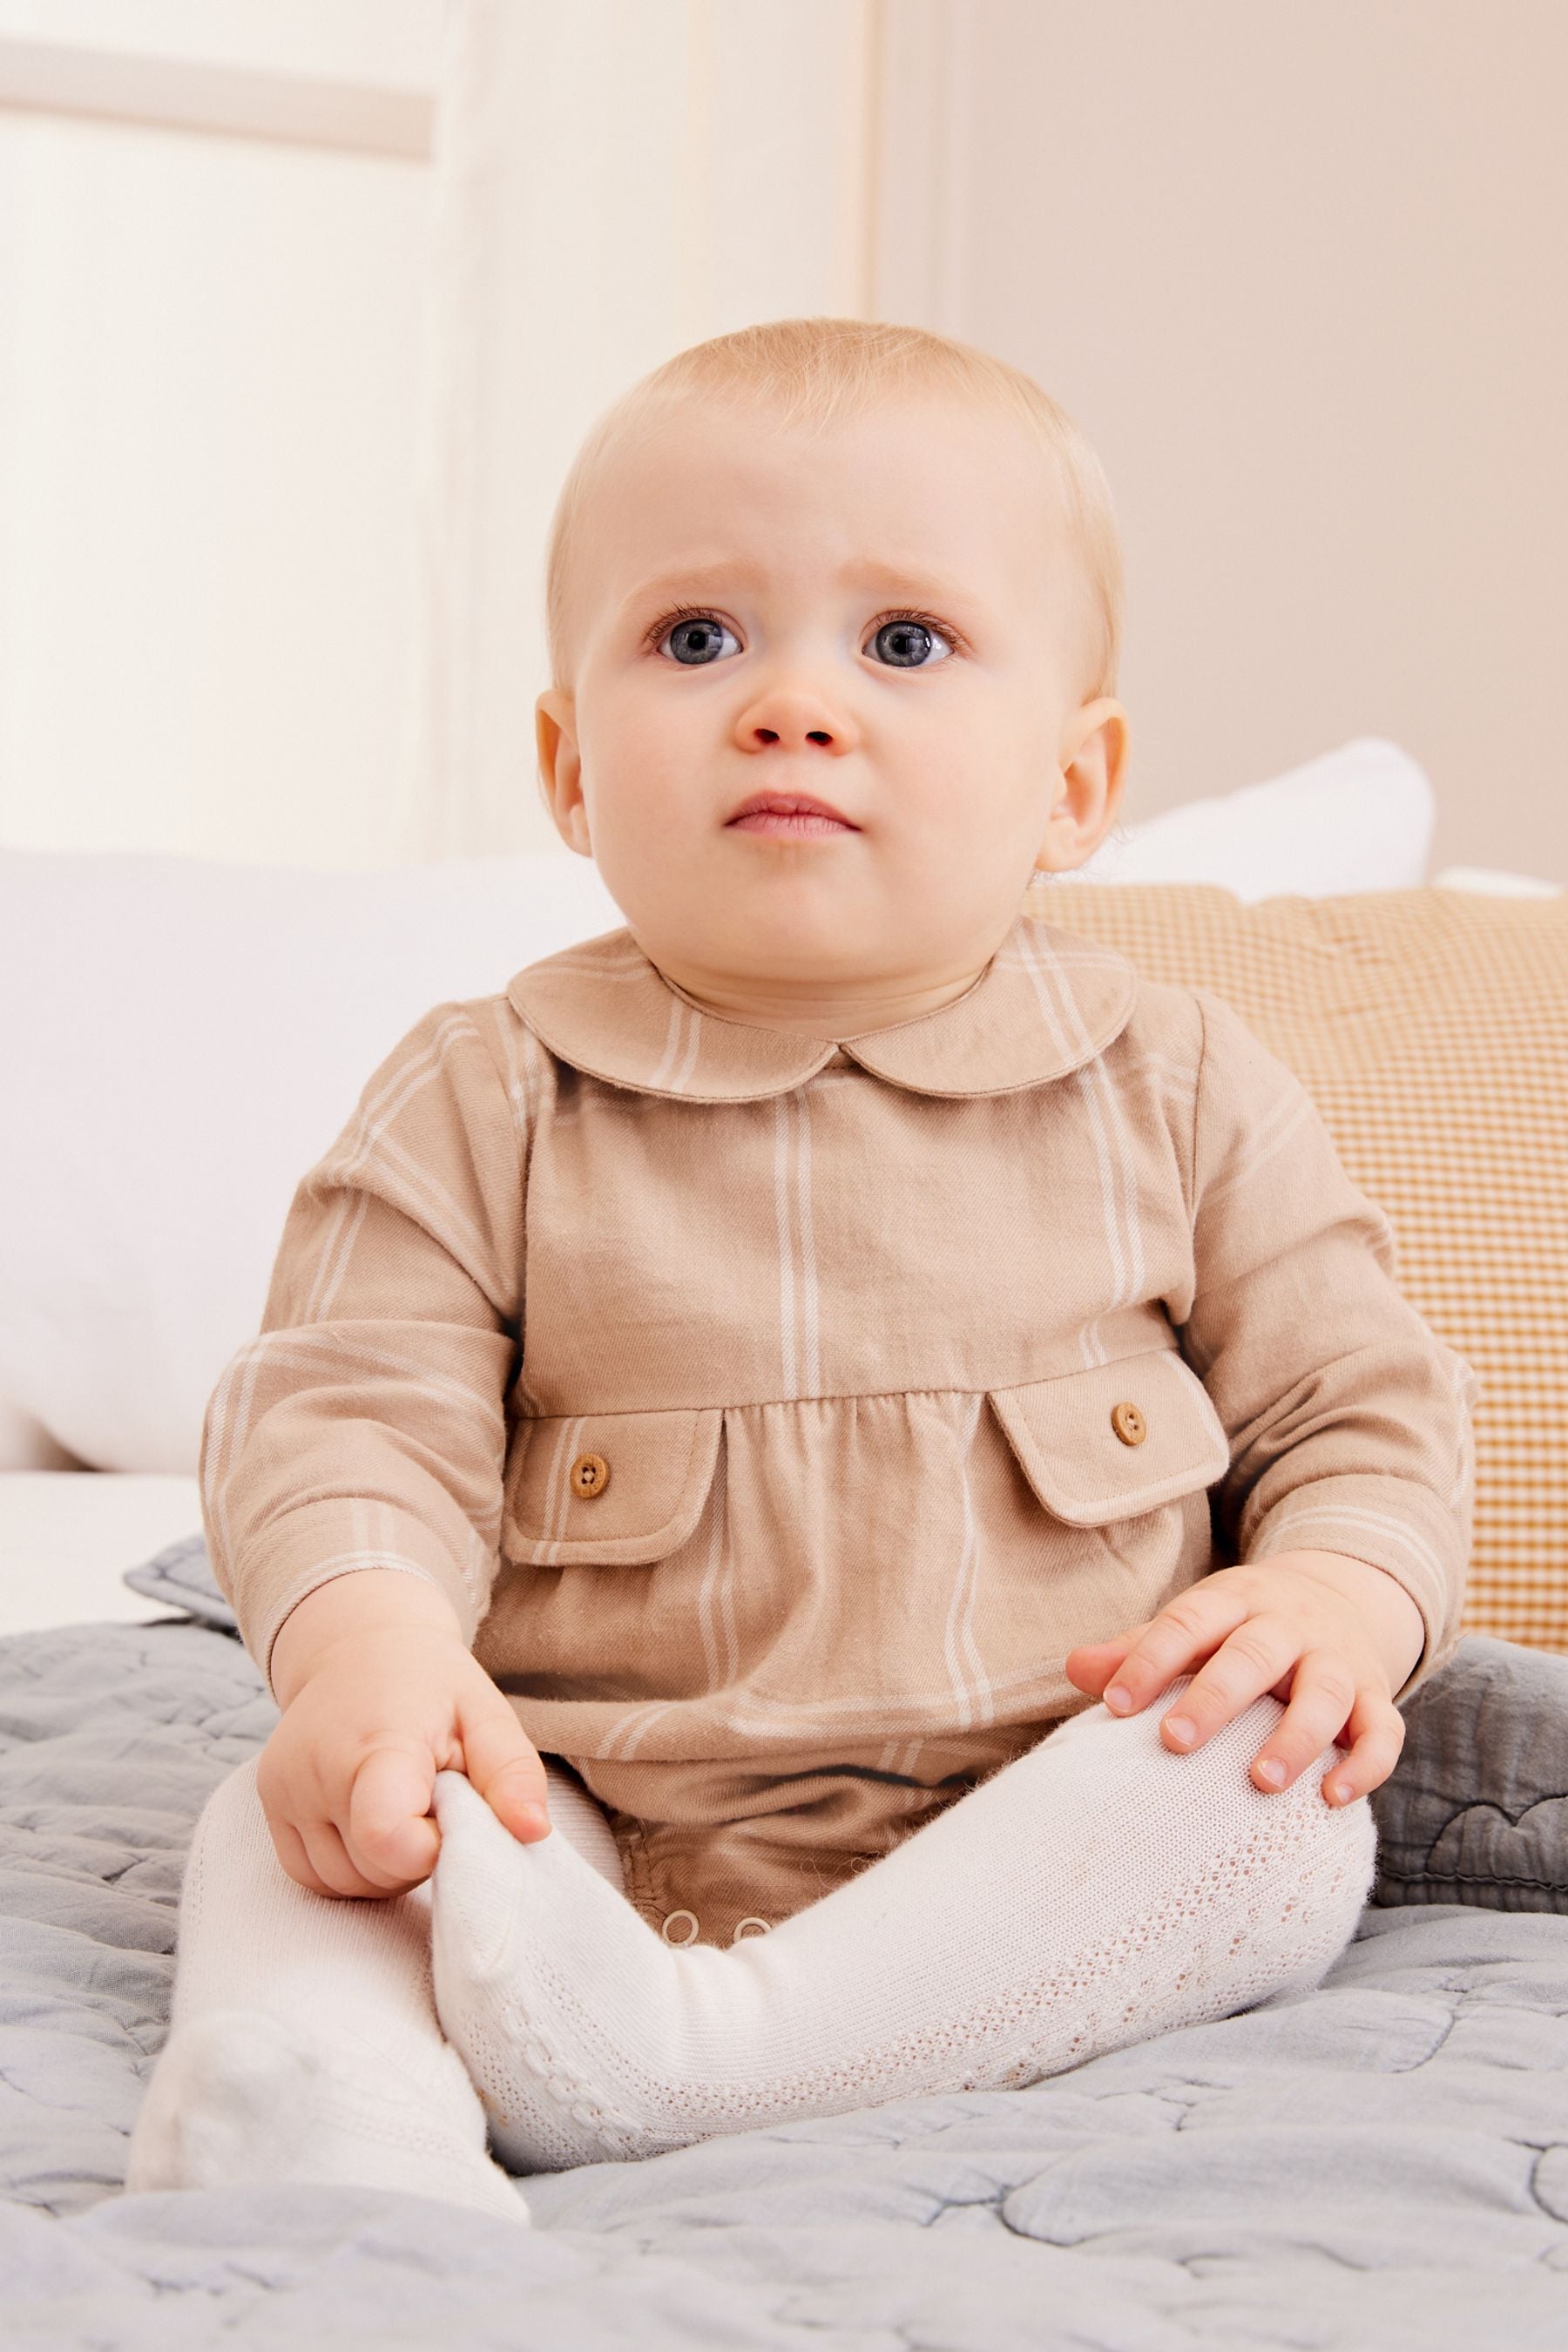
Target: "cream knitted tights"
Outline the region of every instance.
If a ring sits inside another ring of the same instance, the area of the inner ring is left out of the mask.
[[[848,2111],[901,2096],[1023,2085],[1152,2033],[1226,2015],[1318,1980],[1352,1936],[1372,1877],[1375,1833],[1367,1804],[1331,1809],[1320,1793],[1332,1749],[1279,1795],[1255,1790],[1247,1769],[1283,1710],[1265,1696],[1192,1755],[1165,1751],[1156,1727],[1186,1679],[1131,1719],[1091,1706],[831,1893],[772,1929],[725,1948],[667,1945],[620,1893],[613,1837],[581,1785],[552,1770],[552,1835],[521,1846],[458,1773],[435,1783],[441,1847],[432,1882],[388,1904],[312,1896],[280,1871],[247,1767],[218,1790],[199,1823],[182,1906],[174,2024],[133,2136],[131,2189],[269,2179],[347,2179],[410,2188],[526,2221],[526,2207],[484,2149],[517,2173],[652,2154],[716,2135]]]
[[[461,2060],[444,2039],[432,2000],[430,1881],[390,1901],[322,1896],[298,1885],[279,1863],[256,1787],[255,1758],[215,1790],[196,1823],[183,1880],[170,2032],[137,2116],[129,2149],[127,2192],[295,2180],[401,2189],[476,2208],[521,2225],[530,2219],[521,2192],[487,2153],[485,2110]],[[548,1766],[553,1844],[571,1835],[594,1868],[608,1873],[624,1906],[616,1843],[601,1811],[575,1780]]]
[[[1265,1696],[1193,1754],[1166,1751],[1157,1725],[1188,1676],[1135,1717],[1117,1719],[1097,1704],[1072,1718],[851,1879],[771,1930],[723,1948],[669,1946],[560,1837],[518,1845],[459,1774],[438,1776],[435,1801],[442,1840],[433,1883],[434,1979],[437,2014],[489,2109],[491,2147],[517,2172],[649,2155],[713,2136],[848,2111],[900,2097],[1026,2084],[1155,2032],[1224,2016],[1280,1991],[1314,1985],[1352,1935],[1373,1871],[1375,1832],[1366,1802],[1331,1809],[1320,1793],[1334,1748],[1279,1794],[1255,1789],[1247,1768],[1284,1710]]]

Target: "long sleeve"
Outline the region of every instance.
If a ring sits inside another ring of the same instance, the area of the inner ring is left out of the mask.
[[[450,1598],[470,1644],[484,1616],[496,1573],[506,1437],[505,1404],[521,1339],[527,1118],[504,999],[435,1007],[374,1072],[340,1139],[300,1183],[287,1218],[258,1334],[226,1368],[206,1410],[201,1464],[204,1517],[216,1580],[235,1609],[244,1642],[269,1681],[272,1643],[288,1612],[318,1585],[361,1567],[405,1571],[437,1583]]]
[[[1299,1548],[1342,1553],[1389,1572],[1415,1601],[1426,1628],[1426,1646],[1401,1699],[1454,1653],[1474,1521],[1474,1456],[1471,1410],[1479,1382],[1471,1365],[1440,1340],[1396,1286],[1396,1245],[1386,1214],[1352,1183],[1306,1087],[1258,1040],[1224,999],[1194,990],[1205,1023],[1191,1156],[1194,1286],[1190,1312],[1177,1330],[1185,1355],[1204,1380],[1231,1440],[1231,1467],[1215,1495],[1216,1528],[1234,1559],[1251,1563]]]

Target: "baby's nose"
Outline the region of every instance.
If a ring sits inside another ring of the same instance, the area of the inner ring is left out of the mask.
[[[778,746],[788,750],[814,747],[825,751],[840,753],[854,748],[858,737],[848,713],[835,707],[831,699],[802,688],[779,686],[756,698],[738,719],[737,736],[743,749],[757,750]]]
[[[811,729],[805,730],[800,740],[828,745],[834,741],[832,731],[826,729]],[[769,727],[758,725],[753,730],[756,740],[763,743],[775,743],[785,740],[780,731]]]

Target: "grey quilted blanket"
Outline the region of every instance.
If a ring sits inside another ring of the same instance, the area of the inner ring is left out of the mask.
[[[530,2182],[531,2231],[421,2199],[301,2189],[124,2196],[125,2138],[164,2030],[180,1874],[190,1827],[209,1789],[265,1738],[276,1715],[238,1642],[207,1624],[173,1622],[58,1630],[0,1641],[0,2337],[15,2347],[722,2347],[724,2352],[1011,2352],[1017,2347],[1185,2352],[1200,2347],[1564,2347],[1568,2317],[1568,1663],[1478,1640],[1412,1701],[1405,1759],[1379,1801],[1384,1871],[1357,1938],[1320,1990],[1119,2053],[1026,2090],[915,2101]]]

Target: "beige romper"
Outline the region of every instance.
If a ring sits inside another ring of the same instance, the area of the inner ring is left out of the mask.
[[[1472,1524],[1471,1371],[1399,1293],[1387,1217],[1349,1181],[1306,1089],[1216,995],[1142,980],[1126,959],[1024,909],[984,974],[950,1007],[860,1037],[810,1039],[701,1013],[621,929],[528,966],[501,994],[432,1010],[375,1072],[343,1134],[298,1187],[258,1338],[237,1354],[211,1399],[203,1442],[204,1511],[216,1576],[263,1670],[288,1611],[331,1577],[374,1566],[435,1580],[537,1748],[567,1760],[610,1812],[633,1902],[673,1939],[727,1943],[747,1919],[773,1925],[867,1864],[1087,1702],[1064,1677],[1065,1654],[1142,1622],[1212,1568],[1310,1546],[1384,1568],[1416,1601],[1427,1643],[1410,1688],[1453,1653]]]

